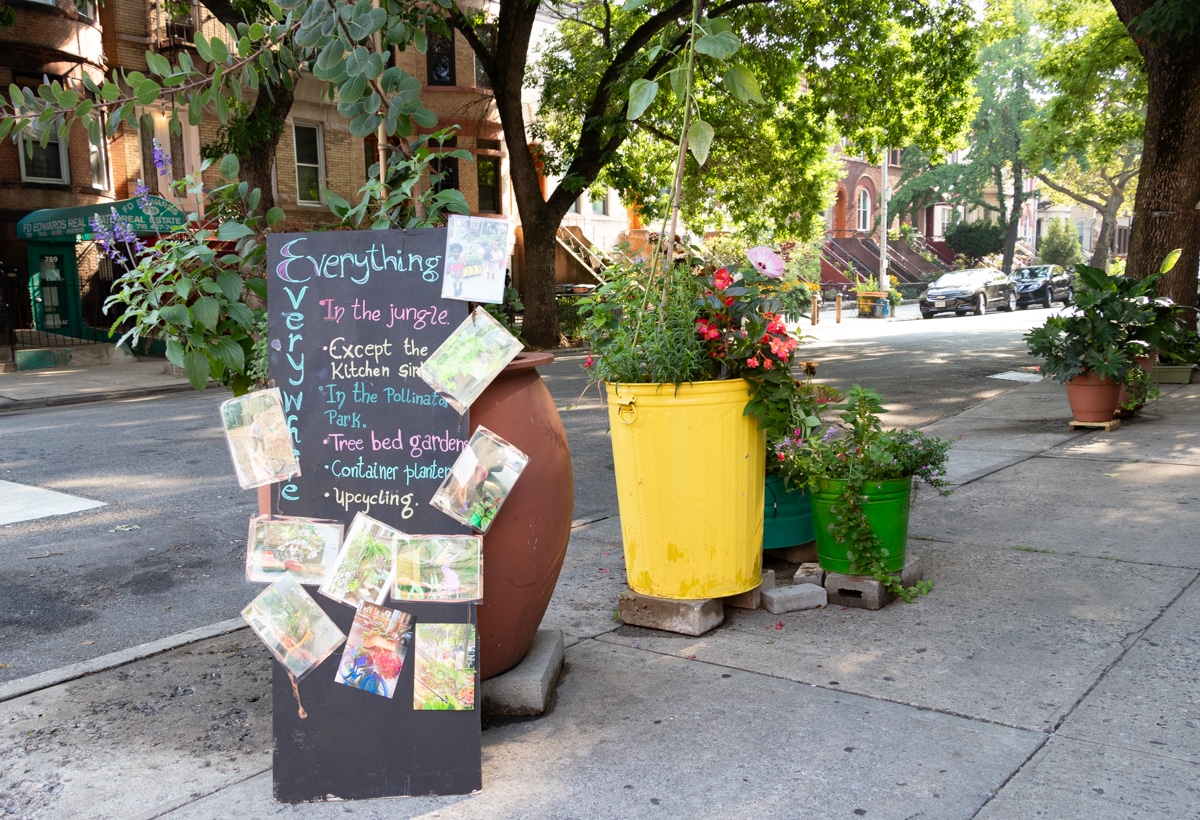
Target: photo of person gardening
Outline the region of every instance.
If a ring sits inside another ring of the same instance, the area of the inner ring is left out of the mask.
[[[432,505],[456,520],[469,525],[482,532],[486,532],[528,462],[528,456],[494,433],[481,426],[476,431],[455,462],[449,474],[431,500]]]
[[[451,215],[448,220],[442,298],[501,305],[509,250],[512,244],[513,226],[511,220]]]
[[[242,489],[250,489],[300,475],[300,467],[296,458],[291,437],[283,410],[280,390],[274,389],[257,391],[223,402],[220,407],[224,429],[239,484]]]

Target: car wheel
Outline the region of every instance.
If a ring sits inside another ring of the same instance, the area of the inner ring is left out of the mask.
[[[921,311],[921,315],[923,319],[930,319],[934,318],[935,313],[931,312]]]
[[[987,308],[987,301],[986,294],[982,293],[977,293],[975,300],[974,313],[977,315],[985,315]]]
[[[1063,307],[1070,305],[1073,301],[1073,289],[1068,287],[1062,300]]]
[[[1017,301],[1015,292],[1011,291],[1008,294],[1003,310],[1007,312],[1012,312],[1016,310],[1017,305]]]
[[[1042,302],[1042,306],[1048,309],[1052,307],[1053,303],[1053,289],[1048,285]]]

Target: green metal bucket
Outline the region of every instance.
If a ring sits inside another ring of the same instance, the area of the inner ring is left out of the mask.
[[[811,496],[804,487],[786,488],[784,481],[780,476],[766,476],[764,498],[764,516],[763,549],[775,549],[793,547],[811,542],[814,538]]]
[[[912,478],[865,482],[863,510],[874,535],[881,541],[884,567],[888,573],[900,572],[905,565]],[[826,571],[851,575],[863,573],[850,559],[846,545],[838,543],[829,530],[835,519],[832,508],[842,495],[846,481],[842,479],[816,479],[810,486],[812,493],[812,510],[819,565]]]

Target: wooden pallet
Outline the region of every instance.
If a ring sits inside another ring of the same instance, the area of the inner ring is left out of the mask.
[[[1072,431],[1083,428],[1090,428],[1101,429],[1107,432],[1117,429],[1121,426],[1121,419],[1114,419],[1104,422],[1085,422],[1074,420],[1070,421],[1070,428]]]

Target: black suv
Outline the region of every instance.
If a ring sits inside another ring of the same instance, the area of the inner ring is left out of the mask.
[[[920,298],[919,304],[922,317],[928,319],[941,312],[953,312],[960,316],[970,312],[980,315],[985,314],[989,305],[1008,311],[1016,310],[1017,296],[1015,282],[998,269],[986,268],[946,272],[930,285]]]
[[[1061,301],[1065,307],[1073,299],[1072,277],[1058,265],[1047,264],[1022,267],[1013,270],[1012,277],[1016,281],[1018,306],[1024,308],[1030,305],[1040,305],[1049,309],[1055,301]]]

